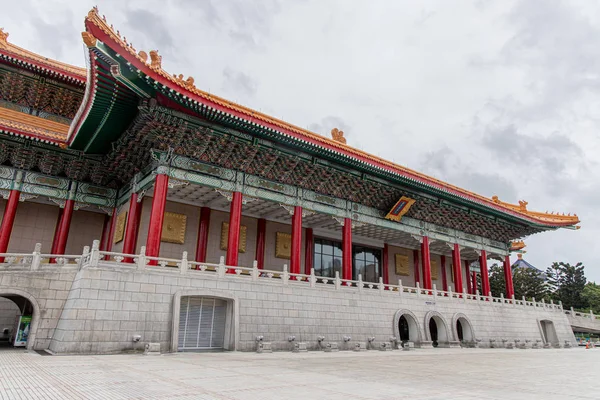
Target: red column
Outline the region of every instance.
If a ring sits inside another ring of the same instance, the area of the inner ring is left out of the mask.
[[[122,252],[125,254],[135,254],[136,246],[138,236],[139,222],[139,218],[142,206],[141,202],[138,203],[138,193],[132,193],[130,197],[129,206],[123,244]],[[123,262],[133,262],[133,258],[125,258]]]
[[[264,269],[265,248],[266,242],[266,220],[261,218],[262,219],[258,219],[257,228],[256,250],[255,257],[259,269]]]
[[[384,243],[383,253],[382,258],[382,273],[383,283],[387,285],[388,283],[389,285],[389,245],[386,243]]]
[[[417,250],[413,250],[414,271],[415,281],[415,285],[416,287],[416,283],[420,283],[420,277],[419,258],[419,251]]]
[[[234,192],[230,207],[228,238],[228,246],[226,256],[226,265],[231,266],[237,266],[238,262],[238,253],[240,236],[240,232],[242,209],[242,199],[243,197],[241,192]],[[227,271],[233,273],[233,270]]]
[[[342,279],[352,280],[352,222],[350,218],[345,218],[344,221],[343,231],[342,256]]]
[[[427,236],[423,236],[423,239],[421,245],[421,254],[423,270],[423,289],[432,289],[431,268],[430,258],[429,239]]]
[[[108,232],[110,228],[111,220],[111,216],[107,214],[104,217],[104,221],[100,240],[99,249],[101,251],[105,251],[106,246],[108,241]]]
[[[13,228],[15,218],[20,196],[20,191],[14,189],[10,191],[9,199],[6,204],[1,225],[0,226],[0,253],[5,253],[7,252],[12,230]],[[4,262],[4,257],[0,257],[0,262]]]
[[[61,216],[57,233],[56,246],[54,254],[59,255],[63,255],[65,252],[72,215],[74,207],[74,200],[66,200],[63,212]]]
[[[513,297],[514,293],[513,281],[512,276],[512,271],[510,261],[510,257],[511,256],[507,255],[504,260],[504,273],[506,289],[506,295],[509,299]]]
[[[443,291],[448,291],[448,285],[446,267],[446,259],[445,255],[441,255],[441,261],[442,275]]]
[[[452,257],[454,277],[454,281],[455,285],[454,291],[457,292],[462,293],[463,289],[462,276],[461,266],[460,253],[460,249],[458,244],[454,244],[453,252]]]
[[[57,218],[53,239],[52,245],[51,249],[50,254],[54,254],[56,250],[56,244],[58,237],[58,231],[60,226],[60,222],[62,218],[63,210],[62,208],[59,208],[59,212]]]
[[[472,285],[472,294],[477,294],[478,288],[477,276],[477,272],[476,271],[472,271],[471,275]],[[468,274],[467,277],[469,280]]]
[[[154,191],[152,202],[146,246],[146,255],[153,257],[159,257],[160,243],[164,218],[169,177],[165,174],[157,174],[155,182]],[[151,260],[148,265],[157,265],[156,260]]]
[[[117,207],[113,208],[111,218],[110,216],[109,229],[108,234],[106,240],[105,251],[110,252],[112,249],[116,227],[117,213]],[[105,255],[104,259],[108,259],[110,257],[106,256]]]
[[[488,271],[487,262],[487,255],[485,250],[481,250],[480,263],[480,272],[481,276],[482,286],[483,295],[485,296],[489,296],[490,291],[490,287]]]
[[[290,260],[290,273],[297,274],[301,273],[301,251],[302,229],[302,207],[298,206],[294,206],[294,213],[292,217],[291,259]]]
[[[467,293],[472,294],[475,292],[472,289],[471,279],[469,269],[469,261],[467,260],[464,261],[466,273],[466,279]]]
[[[195,258],[196,262],[206,262],[206,258],[208,238],[210,221],[211,209],[208,207],[201,207],[198,231],[196,252],[196,256]]]
[[[310,274],[313,267],[314,255],[314,236],[312,228],[306,228],[305,231],[305,274]]]

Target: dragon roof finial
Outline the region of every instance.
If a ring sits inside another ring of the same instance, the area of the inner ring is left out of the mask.
[[[336,128],[333,128],[331,131],[331,135],[334,141],[344,144],[346,144],[346,140],[344,137],[344,132]]]

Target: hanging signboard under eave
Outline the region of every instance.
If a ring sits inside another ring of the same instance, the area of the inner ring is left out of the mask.
[[[416,200],[403,196],[395,203],[395,204],[392,208],[388,213],[385,218],[392,221],[399,222],[405,214],[409,211],[410,207],[414,204]]]

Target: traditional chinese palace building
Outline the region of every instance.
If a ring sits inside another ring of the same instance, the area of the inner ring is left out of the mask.
[[[525,201],[513,204],[473,193],[353,148],[336,128],[330,139],[197,89],[192,78],[163,71],[158,51],[138,51],[93,9],[85,19],[83,38],[89,57],[86,69],[54,61],[14,45],[7,32],[0,31],[0,182],[3,216],[0,232],[0,297],[28,300],[14,313],[33,315],[28,346],[59,352],[115,352],[137,346],[135,340],[160,343],[162,351],[216,348],[251,350],[258,335],[283,350],[289,341],[316,342],[318,333],[328,342],[374,341],[409,340],[419,344],[524,340],[554,345],[573,339],[561,307],[513,298],[509,251],[523,248],[519,240],[532,234],[562,228],[577,229],[578,216],[530,211]],[[490,258],[504,263],[507,292],[490,294],[487,264]],[[481,276],[481,287],[476,286],[478,272]],[[493,322],[506,321],[507,329]]]

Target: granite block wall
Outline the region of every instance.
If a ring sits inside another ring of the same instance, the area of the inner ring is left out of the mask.
[[[234,334],[236,350],[250,351],[255,349],[255,337],[260,334],[278,350],[291,349],[286,337],[294,335],[297,341],[306,341],[314,349],[317,335],[324,335],[327,341],[342,342],[342,336],[349,335],[356,341],[366,341],[367,337],[374,336],[379,343],[397,335],[396,319],[398,310],[410,310],[419,324],[421,341],[426,339],[425,318],[432,310],[446,323],[450,340],[456,340],[451,324],[457,313],[462,313],[470,320],[476,337],[489,344],[489,339],[532,340],[541,339],[538,321],[542,319],[553,321],[559,340],[575,340],[565,314],[561,311],[521,306],[411,295],[370,289],[341,288],[336,290],[334,285],[320,284],[312,289],[307,282],[291,282],[284,286],[281,280],[262,278],[255,282],[248,277],[230,275],[220,278],[214,273],[194,271],[182,276],[177,269],[167,270],[158,268],[154,270],[114,269],[107,265],[103,267],[82,269],[76,277],[50,344],[50,350],[59,353],[116,353],[141,348],[145,342],[160,342],[162,352],[172,350],[173,310],[174,300],[182,290],[189,294],[217,296],[235,301],[238,309],[237,330]],[[141,335],[140,343],[131,342],[134,335]]]

